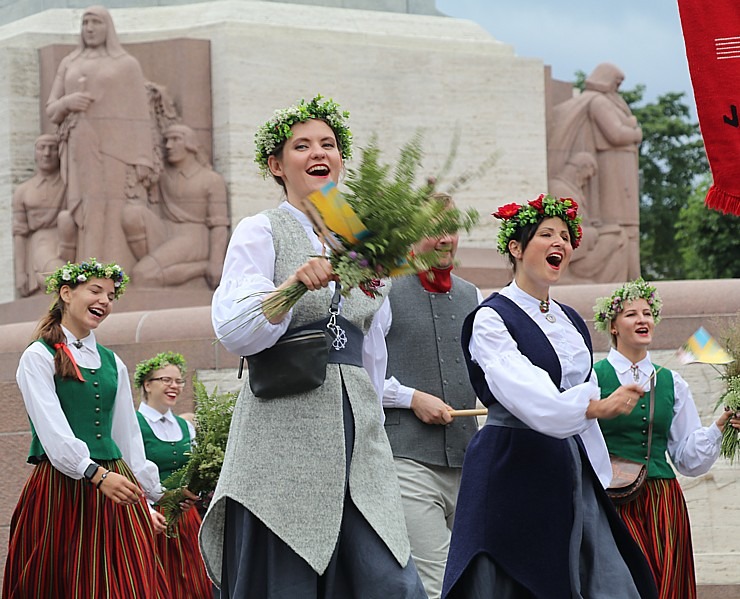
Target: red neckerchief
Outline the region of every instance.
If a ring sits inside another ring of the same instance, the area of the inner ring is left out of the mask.
[[[71,361],[75,370],[76,375],[80,382],[85,382],[85,380],[82,376],[80,371],[72,354],[68,347],[65,343],[58,343],[54,344],[54,349],[63,351]]]
[[[419,278],[422,285],[426,291],[434,293],[449,293],[452,284],[451,277],[452,266],[444,268],[432,267],[431,270],[418,273]]]

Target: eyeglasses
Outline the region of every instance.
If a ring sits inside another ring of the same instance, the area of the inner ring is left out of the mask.
[[[177,386],[182,387],[185,385],[185,379],[174,379],[170,377],[164,376],[162,377],[155,377],[148,380],[153,381],[159,381],[163,382],[165,386],[169,386],[174,382]]]

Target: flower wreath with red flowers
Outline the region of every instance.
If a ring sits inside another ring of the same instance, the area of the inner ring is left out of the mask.
[[[514,236],[518,229],[530,224],[534,224],[546,218],[557,217],[563,220],[569,228],[572,248],[577,248],[582,237],[582,229],[580,225],[583,218],[577,214],[578,208],[577,202],[571,198],[558,198],[542,193],[538,198],[522,205],[514,203],[510,203],[501,207],[491,215],[502,221],[498,235],[497,246],[499,253],[506,255],[508,251],[508,243]]]

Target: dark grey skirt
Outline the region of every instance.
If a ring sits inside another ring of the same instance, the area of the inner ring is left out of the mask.
[[[585,477],[578,448],[575,441],[571,438],[569,444],[573,457],[575,483],[574,521],[570,545],[570,575],[574,599],[640,599],[640,595],[627,566],[615,543],[605,512],[601,509],[592,485]],[[454,586],[447,595],[445,599],[535,599],[534,595],[511,577],[487,553],[480,553],[472,560]]]
[[[427,597],[412,559],[402,569],[390,551],[353,503],[346,486],[344,508],[338,541],[326,571],[320,575],[304,560],[242,505],[226,498],[225,527],[221,596],[223,599],[426,599]],[[346,392],[343,387],[343,411],[348,475],[354,441],[354,424],[351,408]]]

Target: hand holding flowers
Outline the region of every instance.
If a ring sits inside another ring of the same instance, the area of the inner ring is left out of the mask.
[[[270,322],[276,322],[299,301],[307,291],[325,286],[329,279],[338,281],[345,296],[356,286],[369,296],[376,297],[380,279],[427,270],[436,263],[437,257],[434,252],[412,255],[411,247],[425,237],[439,237],[462,229],[470,230],[477,220],[477,212],[471,209],[463,211],[431,197],[434,185],[428,181],[420,185],[415,183],[422,156],[420,134],[416,136],[401,149],[400,157],[391,175],[391,166],[380,163],[380,151],[374,140],[364,151],[359,168],[349,170],[346,184],[349,191],[341,195],[332,183],[304,199],[304,210],[314,223],[314,227],[330,251],[325,262],[309,262],[275,291],[268,294],[258,308],[259,312],[249,311],[239,317],[247,317],[234,328],[248,324],[262,312]]]

